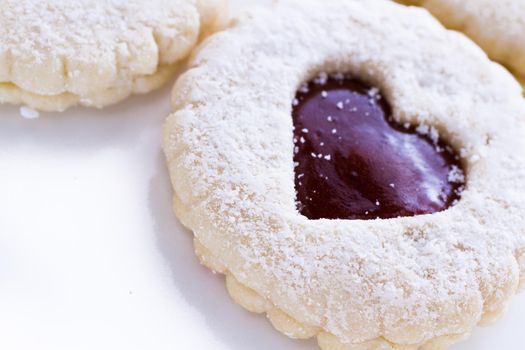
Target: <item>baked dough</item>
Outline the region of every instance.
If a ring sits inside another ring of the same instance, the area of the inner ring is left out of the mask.
[[[226,9],[225,0],[174,0],[110,0],[106,1],[90,0],[59,0],[45,1],[23,0],[5,0],[0,3],[0,103],[25,104],[33,108],[45,111],[62,111],[74,105],[101,107],[118,102],[134,93],[146,93],[157,88],[173,76],[180,63],[190,52],[201,35],[208,34],[217,29],[224,23]]]
[[[423,9],[374,0],[282,0],[269,9],[253,9],[233,21],[230,28],[209,38],[193,57],[190,68],[177,82],[172,93],[172,113],[165,124],[163,145],[174,189],[174,209],[181,222],[195,233],[195,252],[206,266],[226,275],[227,287],[234,300],[252,312],[265,313],[276,328],[292,338],[316,337],[324,350],[444,349],[450,344],[467,336],[476,325],[489,323],[502,313],[510,297],[525,285],[525,127],[523,119],[525,105],[520,86],[505,69],[489,60],[480,48],[460,34],[445,29]],[[460,153],[468,181],[460,203],[441,213],[384,220],[309,220],[296,210],[294,182],[292,102],[299,86],[324,72],[351,74],[380,89],[390,103],[394,118],[401,123],[432,127]]]
[[[525,21],[525,0],[401,0],[402,3],[423,6],[439,19],[446,27],[463,32],[484,49],[491,58],[505,65],[514,73],[524,86],[525,74]]]

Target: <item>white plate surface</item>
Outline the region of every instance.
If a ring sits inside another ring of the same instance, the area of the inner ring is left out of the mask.
[[[292,341],[275,331],[264,317],[248,313],[231,301],[225,289],[223,278],[200,266],[193,253],[190,233],[183,229],[170,210],[171,189],[160,148],[160,127],[169,110],[168,87],[147,96],[134,97],[123,103],[102,111],[77,108],[62,114],[45,114],[36,120],[23,120],[15,107],[0,107],[0,349],[11,350],[151,349],[310,350],[317,349],[314,341]],[[456,346],[453,350],[524,350],[525,294],[515,298],[503,319],[493,327],[476,331],[469,340]],[[237,0],[233,9],[261,2]]]

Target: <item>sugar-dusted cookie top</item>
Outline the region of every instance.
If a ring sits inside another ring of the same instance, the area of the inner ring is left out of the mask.
[[[23,0],[7,0],[0,3],[0,102],[25,103],[43,109],[63,109],[74,103],[101,106],[118,101],[132,93],[146,92],[154,88],[171,76],[176,64],[188,55],[198,39],[200,33],[216,27],[224,11],[224,1],[201,1],[197,4],[195,0],[80,0],[57,0],[45,1]]]
[[[399,2],[423,6],[427,9],[449,28],[464,32],[487,52],[491,58],[505,65],[513,71],[522,81],[525,77],[525,0],[405,0]]]
[[[513,294],[525,283],[525,120],[525,105],[520,86],[504,68],[488,59],[483,51],[463,35],[446,29],[425,10],[380,0],[280,0],[270,9],[254,9],[234,20],[230,28],[211,37],[198,51],[185,74],[176,82],[172,98],[173,113],[165,125],[164,146],[175,192],[174,208],[181,221],[195,233],[198,254],[206,264],[228,275],[229,289],[235,299],[252,310],[266,312],[277,328],[294,337],[317,336],[323,349],[438,349],[468,334],[477,324],[489,321],[501,314]],[[335,176],[358,179],[353,184],[370,186],[367,175],[391,194],[372,201],[369,193],[353,213],[330,215],[331,199],[311,196],[315,188],[308,187],[303,199],[297,188],[306,177],[296,171],[317,166],[319,183]],[[361,132],[345,139],[357,124],[373,136],[375,128],[367,118],[376,118],[386,130],[376,145]],[[363,162],[344,174],[322,162],[351,161],[356,149]],[[439,169],[430,182],[449,183],[442,199],[419,173]],[[435,160],[441,146],[448,147],[459,163]],[[311,105],[324,106],[323,115],[317,116],[306,104],[311,92],[319,99]],[[356,108],[369,109],[343,125],[343,119]],[[315,211],[300,205],[311,199],[321,201]],[[397,129],[392,132],[377,114],[383,113]],[[465,187],[459,198],[454,195],[456,181]],[[426,135],[435,149],[417,139],[417,134]],[[418,197],[413,207],[401,199]],[[416,182],[402,171],[406,163]],[[337,135],[354,145],[339,145]],[[328,85],[307,88],[310,81]],[[402,152],[416,152],[420,157],[409,157]],[[386,102],[384,108],[378,108],[378,97]],[[451,166],[448,172],[442,173],[443,166]],[[317,117],[324,127],[315,126]]]

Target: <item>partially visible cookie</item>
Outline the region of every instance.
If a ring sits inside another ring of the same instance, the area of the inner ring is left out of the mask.
[[[490,57],[508,67],[517,77],[525,87],[525,0],[401,0],[402,3],[422,6],[426,8],[449,28],[464,32],[468,36],[484,49]]]
[[[220,27],[224,21],[226,11],[225,0],[110,0],[106,1],[90,0],[52,0],[48,1],[20,0],[5,0],[0,3],[0,103],[25,104],[36,109],[47,111],[62,111],[74,105],[101,107],[117,102],[135,93],[146,93],[160,86],[172,76],[181,61],[187,57],[199,39]]]
[[[201,22],[201,26],[200,39],[204,38],[213,33],[223,28],[226,24],[229,18],[228,0],[197,0],[197,6],[200,16]]]

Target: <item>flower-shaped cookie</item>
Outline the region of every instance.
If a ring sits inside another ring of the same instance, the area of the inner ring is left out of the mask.
[[[519,84],[500,66],[490,61],[476,45],[456,32],[446,30],[424,10],[384,1],[332,0],[282,0],[269,9],[252,10],[234,20],[230,28],[206,40],[173,90],[171,115],[165,124],[164,145],[174,190],[174,209],[179,219],[194,232],[196,253],[204,264],[224,275],[232,298],[251,311],[266,313],[276,328],[293,338],[317,337],[322,349],[441,349],[468,334],[478,324],[494,320],[525,280],[525,124],[525,105]],[[333,183],[336,174],[346,192],[357,194],[345,203],[350,215],[327,218],[333,210],[343,210],[324,184],[322,197],[303,179],[314,174],[319,182]],[[382,182],[370,193],[363,191],[377,181]],[[300,155],[312,148],[310,162]],[[303,185],[309,192],[302,198]]]

